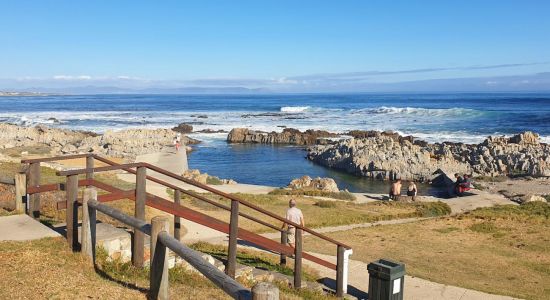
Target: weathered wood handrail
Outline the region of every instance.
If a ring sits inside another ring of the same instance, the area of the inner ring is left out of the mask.
[[[236,201],[246,206],[271,217],[283,223],[285,223],[296,228],[300,228],[305,232],[342,247],[346,249],[351,249],[351,247],[345,244],[301,225],[288,220],[278,215],[264,209],[247,201],[241,199],[233,195],[222,192],[216,189],[168,171],[148,163],[132,163],[128,164],[115,164],[105,167],[93,168],[91,172],[99,172],[117,170],[126,170],[139,167],[145,167],[160,174],[176,179],[183,182],[197,187],[228,199]],[[58,176],[66,176],[90,173],[90,169],[76,169],[74,170],[60,171],[56,172]],[[166,187],[182,189],[157,179],[155,182],[165,185]],[[106,164],[108,160],[103,160]],[[181,190],[185,193],[187,191]]]
[[[159,242],[182,258],[202,274],[234,299],[252,299],[251,292],[234,279],[225,274],[213,265],[204,260],[200,253],[187,247],[164,231],[160,231],[156,236],[156,242]],[[142,220],[129,216],[118,210],[94,200],[90,200],[86,202],[88,206],[88,211],[95,210],[99,211],[143,233],[151,236],[154,230],[151,225]],[[168,276],[167,272],[157,272],[151,278],[152,282],[162,280],[157,277]],[[154,261],[162,255],[153,254],[151,262],[151,267],[158,263]],[[155,289],[152,292],[158,296],[159,291]],[[95,220],[90,220],[90,223],[95,223]],[[95,224],[90,224],[90,227],[95,227]],[[92,236],[91,241],[96,240]]]
[[[40,177],[40,162],[80,158],[86,158],[86,168],[63,171],[58,171],[57,175],[67,177],[67,199],[66,203],[67,213],[67,240],[76,249],[76,225],[72,224],[77,218],[77,206],[81,203],[75,192],[84,183],[88,186],[94,186],[111,193],[97,197],[101,202],[127,198],[135,201],[135,218],[144,220],[144,207],[148,206],[159,209],[174,215],[175,236],[179,239],[179,221],[180,217],[216,230],[229,234],[228,261],[226,267],[226,273],[234,277],[237,238],[241,238],[262,248],[280,253],[281,264],[286,264],[286,255],[295,255],[295,264],[294,281],[296,289],[301,286],[301,271],[302,259],[306,259],[337,271],[337,288],[336,293],[340,298],[343,294],[346,278],[343,274],[345,252],[351,254],[351,247],[308,228],[295,223],[231,194],[227,194],[209,186],[184,177],[147,163],[141,163],[120,164],[94,154],[83,154],[69,156],[27,160],[22,161],[30,164],[28,170],[31,195],[31,208],[33,198],[39,206],[39,193],[43,191],[61,189],[60,185],[39,185]],[[336,245],[337,249],[337,265],[309,254],[303,251],[302,237],[305,232]],[[176,198],[180,197],[181,193],[231,212],[231,221],[226,223],[199,212],[182,206]],[[115,171],[122,170],[136,175],[136,190],[125,191],[93,179],[95,172]],[[296,247],[292,248],[286,245],[286,232],[279,227],[239,211],[240,204],[250,208],[296,229]],[[238,227],[238,216],[242,216],[255,222],[281,232],[281,243],[273,241]],[[222,197],[231,201],[231,207],[224,205],[199,194],[146,174],[147,169],[188,184]],[[152,181],[174,190],[174,202],[145,192],[146,180]],[[135,233],[133,247],[133,264],[140,267],[143,263],[143,235],[138,229]],[[94,158],[108,166],[94,167]],[[86,174],[86,179],[78,181],[77,177],[82,174]]]

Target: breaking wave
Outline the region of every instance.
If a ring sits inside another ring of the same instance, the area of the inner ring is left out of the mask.
[[[284,106],[280,108],[281,113],[282,112],[289,113],[301,113],[307,111],[312,108],[309,106]]]

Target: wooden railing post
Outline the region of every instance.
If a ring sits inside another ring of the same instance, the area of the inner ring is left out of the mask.
[[[23,201],[24,196],[26,199],[27,192],[27,188],[26,179],[27,177],[25,173],[16,173],[14,178],[15,184],[15,210],[21,213],[25,213],[25,205]]]
[[[78,249],[78,208],[77,204],[78,190],[78,175],[68,175],[66,181],[66,200],[67,204],[66,211],[66,233],[67,241],[72,250],[75,251]]]
[[[28,215],[34,218],[39,218],[40,214],[40,193],[36,193],[32,195],[27,200],[27,211]],[[31,163],[29,169],[29,175],[28,182],[29,186],[36,186],[40,185],[40,161],[35,163]]]
[[[343,282],[344,274],[344,256],[345,248],[338,244],[337,249],[337,260],[336,281],[336,296],[341,298],[342,296],[343,298],[344,290],[344,280]]]
[[[302,232],[303,230],[300,228],[295,228],[295,252],[294,257],[295,255],[294,270],[294,288],[297,289],[301,288],[302,278],[302,251],[303,247]]]
[[[82,215],[81,238],[81,251],[83,254],[92,258],[92,261],[95,261],[94,256],[94,246],[92,235],[92,222],[94,223],[93,227],[95,227],[95,218],[92,220],[90,213],[90,209],[88,206],[88,201],[93,200],[97,200],[97,193],[96,189],[92,187],[93,188],[85,188],[83,195]],[[95,234],[95,229],[93,233]]]
[[[239,207],[239,201],[233,200],[231,202],[231,208],[229,237],[228,254],[225,272],[227,275],[234,279],[235,277],[237,250],[238,225]]]
[[[146,191],[146,167],[138,167],[136,174],[136,184],[135,207],[135,218],[140,220],[145,221],[145,213]],[[134,228],[133,233],[134,233],[133,238],[132,261],[134,266],[139,267],[143,267],[144,261],[144,241],[145,235],[140,231]]]
[[[265,282],[260,282],[253,286],[251,290],[252,296],[252,300],[279,300],[279,291],[278,287],[271,283]]]
[[[86,157],[86,169],[93,169],[94,167],[94,157],[90,155]],[[94,174],[93,171],[91,171],[86,173],[86,179],[92,179],[94,178]],[[92,186],[87,186],[90,187]]]
[[[281,230],[281,244],[283,245],[287,245],[288,243],[288,235],[286,230]],[[280,257],[280,265],[282,266],[286,266],[286,254],[285,254],[281,252]]]
[[[181,218],[178,216],[174,216],[174,238],[179,241],[181,241],[183,237],[182,235],[181,228]],[[177,189],[174,189],[174,203],[180,205],[181,205],[181,191]]]
[[[165,216],[157,216],[152,218],[151,223],[151,232],[150,247],[151,251],[150,268],[150,292],[149,299],[169,299],[169,283],[168,278],[169,274],[168,269],[168,253],[166,245],[163,245],[158,238],[159,233],[164,232],[169,233],[170,224],[169,223],[169,218]]]

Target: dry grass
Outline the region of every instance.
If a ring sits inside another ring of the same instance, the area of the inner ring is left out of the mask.
[[[315,228],[373,222],[383,220],[416,217],[438,216],[450,213],[450,208],[442,202],[422,203],[376,202],[365,204],[340,201],[336,201],[328,207],[324,205],[318,205],[319,200],[313,198],[301,196],[235,194],[237,196],[273,213],[283,217],[288,209],[288,202],[291,198],[296,200],[305,217],[306,225],[311,228]],[[202,201],[188,197],[183,197],[182,202],[186,206],[227,222],[229,221],[229,212]],[[242,217],[239,220],[241,227],[256,232],[270,232],[269,228]],[[241,204],[239,210],[276,226],[282,226],[279,222]],[[210,194],[201,194],[224,205],[231,206],[229,200]]]
[[[342,238],[345,234],[346,242],[354,248],[353,259],[369,262],[383,257],[405,262],[408,274],[434,281],[497,294],[502,294],[529,299],[550,299],[550,231],[550,207],[544,203],[531,203],[523,206],[506,206],[479,209],[461,216],[435,219],[401,225],[381,226],[328,234],[334,238]],[[329,254],[330,245],[306,236],[306,244],[308,249]]]
[[[46,238],[39,240],[24,242],[0,242],[0,263],[3,267],[0,273],[0,295],[15,299],[146,299],[149,286],[149,268],[135,268],[129,263],[124,263],[119,260],[107,260],[105,252],[98,249],[97,264],[96,270],[89,260],[80,254],[71,252],[62,238]],[[196,273],[188,271],[180,267],[170,268],[170,296],[174,299],[231,299],[225,293],[208,280]],[[314,291],[306,290],[296,291],[283,284],[278,284],[281,291],[281,299],[335,299],[334,297]],[[269,258],[261,257],[255,257],[251,252],[242,257],[249,259],[261,261]],[[254,282],[241,282],[246,286],[250,287]]]
[[[0,264],[2,268],[0,275],[0,295],[12,299],[81,299],[85,298],[98,299],[145,299],[145,295],[138,291],[126,288],[111,281],[106,280],[94,272],[93,266],[81,255],[72,253],[68,248],[65,241],[60,238],[49,238],[28,242],[0,242]]]

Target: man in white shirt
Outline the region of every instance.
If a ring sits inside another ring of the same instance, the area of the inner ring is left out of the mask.
[[[289,202],[289,208],[286,213],[286,218],[287,220],[300,225],[303,227],[305,226],[304,219],[303,215],[301,210],[296,207],[296,200],[292,199]],[[290,247],[295,248],[295,227],[284,222],[281,228],[284,230],[287,229],[287,241]]]

